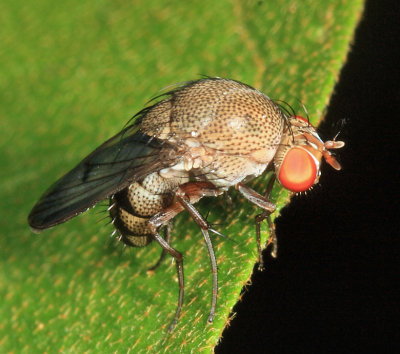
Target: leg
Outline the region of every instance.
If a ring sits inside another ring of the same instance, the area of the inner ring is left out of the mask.
[[[212,246],[208,233],[209,227],[207,223],[193,206],[191,203],[195,203],[204,196],[215,196],[222,193],[210,183],[206,182],[189,182],[179,187],[175,193],[177,197],[178,201],[152,217],[149,221],[149,228],[155,240],[159,243],[163,250],[175,258],[177,267],[179,286],[179,291],[178,304],[173,321],[170,323],[169,331],[172,331],[178,320],[182,308],[184,292],[184,275],[182,254],[169,245],[169,241],[164,240],[158,233],[158,229],[182,211],[187,209],[196,222],[201,228],[209,253],[212,265],[213,273],[213,294],[212,305],[208,321],[212,322],[215,311],[217,291],[217,269],[214,252]]]
[[[277,257],[278,246],[277,241],[275,230],[275,224],[272,222],[271,217],[271,212],[264,210],[262,213],[256,216],[256,231],[258,228],[258,232],[260,235],[260,225],[262,221],[267,220],[268,225],[270,232],[270,236],[268,240],[268,245],[272,243],[271,257],[275,258]],[[268,183],[266,192],[264,196],[267,200],[270,200],[270,195],[272,191],[276,178],[275,174],[273,174],[270,179]]]
[[[164,229],[164,238],[168,244],[170,243],[171,235],[171,231],[172,227],[171,222],[168,222]],[[164,249],[163,248],[160,256],[158,260],[153,266],[148,269],[148,271],[153,271],[158,268],[165,257],[167,251]]]
[[[164,219],[167,214],[162,212],[157,214],[149,220],[149,227],[155,240],[159,243],[163,250],[163,253],[168,252],[171,256],[175,258],[176,262],[177,272],[178,276],[179,288],[178,305],[175,314],[174,318],[169,327],[169,331],[171,332],[175,326],[178,320],[181,310],[183,302],[184,292],[184,279],[183,258],[181,253],[170,246],[168,242],[161,237],[158,232],[158,228],[168,220],[165,221]]]
[[[267,220],[270,231],[270,236],[268,240],[268,244],[271,243],[273,244],[273,248],[270,254],[275,258],[277,254],[277,241],[275,231],[275,227],[271,220],[270,215],[275,211],[276,207],[273,203],[270,202],[270,196],[275,180],[275,174],[270,179],[267,186],[267,190],[264,197],[245,185],[240,182],[236,187],[242,194],[248,200],[263,209],[262,213],[256,216],[255,220],[256,224],[256,233],[259,267],[259,271],[264,269],[261,246],[261,238],[260,225],[266,218]]]
[[[177,195],[177,199],[189,213],[201,229],[208,251],[211,265],[212,269],[212,300],[210,312],[208,319],[208,322],[212,322],[215,315],[216,303],[217,303],[218,283],[217,265],[215,255],[210,237],[208,231],[210,227],[206,220],[204,219],[198,211],[190,202],[186,200],[185,196]]]

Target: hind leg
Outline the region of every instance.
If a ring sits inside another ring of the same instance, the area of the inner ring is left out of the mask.
[[[205,196],[216,196],[221,194],[222,192],[212,184],[207,182],[190,182],[180,186],[176,189],[175,194],[177,201],[173,204],[162,211],[158,213],[149,220],[149,228],[153,237],[160,245],[163,249],[163,252],[169,253],[176,260],[179,288],[178,304],[174,318],[168,330],[172,331],[177,322],[182,309],[184,293],[184,271],[182,254],[171,246],[169,243],[160,236],[158,229],[182,211],[186,209],[201,229],[206,243],[212,268],[213,282],[212,302],[208,321],[212,322],[214,318],[217,298],[217,266],[214,252],[208,232],[211,229],[209,225],[193,205],[196,202]]]

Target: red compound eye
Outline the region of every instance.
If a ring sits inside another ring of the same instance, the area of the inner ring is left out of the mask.
[[[303,117],[299,116],[295,116],[296,119],[301,120],[305,122],[309,125],[311,125],[307,119]]]
[[[307,190],[314,184],[318,171],[318,166],[316,161],[310,153],[303,149],[299,148],[293,148],[289,150],[284,159],[279,170],[279,174],[278,178],[283,187],[294,192],[299,192]]]

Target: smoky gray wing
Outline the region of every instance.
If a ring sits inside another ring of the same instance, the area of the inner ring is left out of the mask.
[[[49,188],[33,208],[28,218],[29,225],[37,231],[42,230],[66,221],[93,206],[100,201],[125,188],[131,183],[144,177],[150,173],[158,171],[165,167],[175,164],[168,153],[172,147],[167,143],[139,132],[138,124],[134,124],[122,131],[99,147],[82,161],[78,165]]]

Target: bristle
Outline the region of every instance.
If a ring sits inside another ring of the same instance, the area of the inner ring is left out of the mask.
[[[106,211],[108,211],[108,212],[113,208],[115,207],[115,203],[112,204],[108,207]]]

